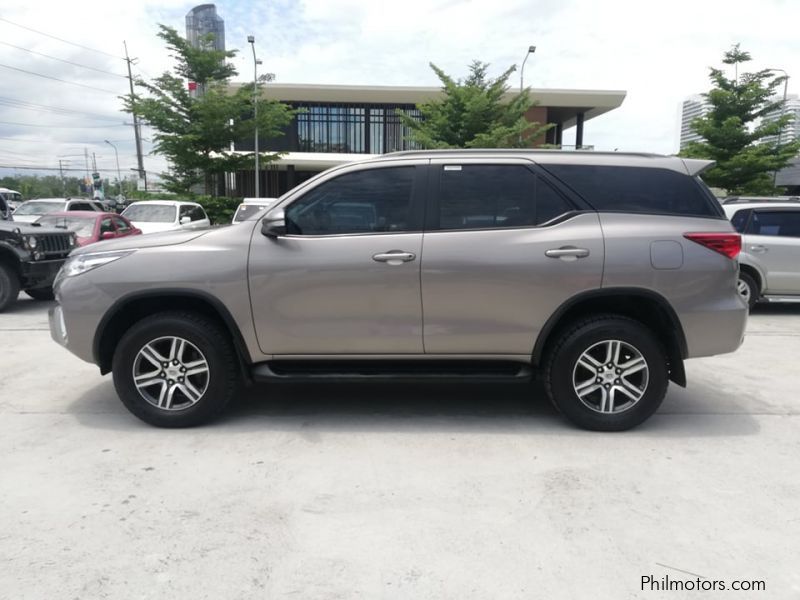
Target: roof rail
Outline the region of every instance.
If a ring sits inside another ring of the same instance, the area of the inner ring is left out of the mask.
[[[721,203],[725,205],[729,204],[758,203],[800,203],[800,197],[796,196],[785,196],[763,197],[754,197],[732,196],[725,198]]]
[[[523,155],[532,153],[537,154],[581,154],[598,155],[621,156],[633,156],[653,158],[665,158],[670,156],[655,153],[635,152],[599,151],[591,150],[572,150],[566,151],[559,149],[506,149],[494,148],[484,149],[472,148],[466,149],[454,148],[449,149],[408,150],[398,151],[383,154],[381,157],[389,157],[420,156],[434,154],[519,154]]]

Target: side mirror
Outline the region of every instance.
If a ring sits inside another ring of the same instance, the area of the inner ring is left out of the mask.
[[[107,240],[114,239],[117,235],[113,232],[108,232],[108,231],[102,233],[101,238],[103,240]]]
[[[275,238],[286,235],[287,231],[285,220],[285,215],[283,209],[267,214],[262,221],[261,231],[264,236]]]
[[[189,216],[185,216],[180,219],[180,223],[181,225],[185,225],[191,222],[191,218]]]

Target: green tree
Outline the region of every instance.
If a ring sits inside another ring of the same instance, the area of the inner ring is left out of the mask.
[[[774,100],[778,87],[782,85],[785,77],[777,77],[769,69],[738,75],[739,65],[751,61],[751,56],[737,44],[724,54],[723,61],[724,65],[733,65],[736,73],[733,79],[728,79],[721,69],[710,67],[710,77],[713,87],[705,96],[710,104],[708,113],[695,120],[691,126],[704,140],[688,144],[680,154],[685,157],[714,159],[717,164],[703,174],[703,178],[709,185],[726,190],[730,194],[772,195],[777,192],[773,182],[773,173],[784,167],[800,150],[800,140],[768,141],[763,138],[776,135],[792,120],[790,115],[772,120],[763,120],[766,115],[782,106]]]
[[[190,193],[194,186],[203,182],[206,194],[212,194],[214,176],[242,169],[254,168],[254,154],[238,155],[230,151],[231,142],[252,137],[256,122],[254,118],[254,88],[252,83],[231,90],[227,80],[237,74],[235,68],[225,61],[235,56],[236,52],[216,50],[207,43],[196,49],[172,28],[160,25],[159,36],[165,43],[176,63],[172,73],[166,72],[151,81],[137,80],[136,85],[146,93],[123,97],[127,112],[134,112],[156,131],[153,137],[155,152],[166,157],[171,164],[171,172],[163,175],[166,189],[178,193]],[[258,134],[264,138],[279,136],[284,126],[291,122],[293,111],[286,105],[275,101],[258,99]],[[276,160],[279,154],[259,154],[263,164]],[[187,81],[197,84],[197,93],[189,92]]]
[[[512,66],[497,78],[491,79],[487,74],[489,65],[476,60],[469,67],[469,74],[464,80],[455,80],[434,64],[429,64],[442,83],[444,97],[418,105],[422,120],[416,119],[402,112],[398,113],[403,123],[411,130],[410,139],[425,148],[439,149],[454,148],[511,148],[530,147],[531,143],[552,126],[526,120],[525,114],[535,104],[527,89],[506,101],[506,94],[509,89],[507,81],[516,68]]]

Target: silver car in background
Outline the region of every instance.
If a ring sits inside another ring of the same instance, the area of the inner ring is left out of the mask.
[[[291,190],[261,216],[233,227],[156,234],[74,251],[55,285],[57,304],[49,315],[52,337],[82,359],[97,364],[102,374],[112,372],[117,393],[129,410],[146,422],[166,428],[195,425],[215,418],[238,393],[242,381],[408,380],[519,381],[540,377],[551,400],[566,417],[583,428],[607,431],[629,429],[656,412],[671,381],[685,387],[684,359],[732,352],[742,343],[748,310],[736,288],[741,239],[698,174],[711,162],[644,154],[541,151],[404,151],[331,169]]]

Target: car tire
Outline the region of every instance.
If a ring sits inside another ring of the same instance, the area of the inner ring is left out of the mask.
[[[20,288],[20,284],[19,279],[15,271],[8,265],[0,263],[0,312],[2,312],[11,306],[16,300],[18,296]]]
[[[669,373],[667,356],[656,335],[640,322],[619,315],[598,315],[575,323],[563,330],[558,342],[549,353],[544,369],[545,388],[550,399],[565,417],[581,428],[597,431],[623,431],[639,425],[657,411],[667,391]]]
[[[752,309],[758,301],[760,296],[760,289],[754,278],[746,272],[740,272],[737,284],[737,289],[747,304],[749,309]]]
[[[154,426],[171,428],[196,426],[212,420],[218,416],[238,393],[241,383],[237,353],[227,332],[213,320],[193,312],[165,312],[150,316],[136,323],[123,336],[114,352],[112,367],[114,384],[118,395],[129,411],[142,420]]]
[[[46,288],[30,289],[24,291],[27,295],[36,300],[43,301],[50,301],[54,300],[54,295],[53,291],[51,287]]]

